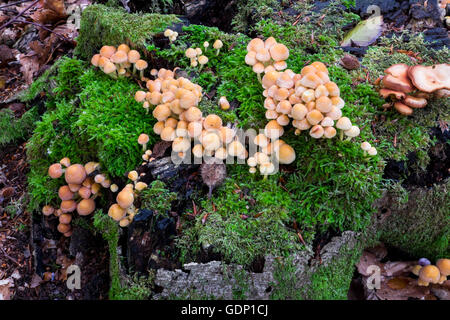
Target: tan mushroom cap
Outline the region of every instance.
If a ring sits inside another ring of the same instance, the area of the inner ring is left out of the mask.
[[[134,196],[133,192],[132,187],[126,187],[121,191],[119,192],[116,198],[116,201],[118,205],[124,209],[126,209],[133,205],[134,200]]]
[[[436,265],[439,269],[440,270],[440,274],[446,276],[446,277],[450,275],[450,259],[446,259],[442,258],[442,259],[437,260]]]
[[[215,49],[219,49],[223,47],[223,44],[221,40],[219,39],[218,39],[214,42],[213,47]]]
[[[410,115],[413,113],[413,109],[401,102],[397,102],[394,104],[394,108],[401,114],[409,116]]]
[[[119,221],[126,216],[126,210],[121,207],[116,203],[116,204],[111,205],[111,206],[108,211],[108,216],[109,216],[116,221]]]
[[[165,127],[162,131],[160,136],[162,140],[167,141],[173,141],[176,137],[176,132],[174,128],[170,127]]]
[[[176,137],[173,141],[172,146],[172,150],[175,152],[186,152],[191,146],[191,142],[189,139],[182,137]]]
[[[300,103],[294,105],[291,111],[291,115],[293,119],[297,120],[301,120],[305,118],[308,112],[308,111],[305,105]]]
[[[149,141],[149,137],[148,135],[143,133],[144,134],[140,134],[138,138],[138,143],[142,145],[148,143]]]
[[[440,279],[440,271],[437,266],[432,265],[428,265],[422,267],[419,272],[419,280],[424,284],[428,285],[428,283],[438,283]]]
[[[317,139],[321,138],[324,134],[324,128],[320,125],[314,125],[310,130],[309,135],[310,133],[310,136],[316,139]]]
[[[308,122],[312,125],[315,125],[321,122],[322,121],[324,117],[322,113],[318,110],[315,109],[307,113],[306,118]]]
[[[254,38],[249,42],[247,46],[247,50],[248,52],[252,51],[256,52],[256,51],[265,47],[265,44],[263,40],[259,38]]]
[[[86,171],[83,165],[79,164],[73,164],[66,169],[65,174],[65,181],[69,184],[75,184],[79,185],[83,183],[83,182],[86,178]]]
[[[337,121],[336,126],[336,128],[340,129],[346,131],[344,130],[349,130],[352,126],[352,124],[349,118],[347,117],[342,117]]]
[[[121,51],[116,51],[110,58],[111,62],[119,64],[122,64],[128,61],[128,57],[127,52]]]
[[[203,125],[206,130],[211,129],[215,129],[219,130],[222,126],[222,119],[218,116],[214,114],[209,114],[204,120]]]
[[[360,131],[359,127],[353,125],[349,130],[344,131],[345,135],[349,137],[354,137],[359,136],[360,132]]]
[[[128,53],[130,51],[130,47],[126,44],[121,44],[117,47],[117,51],[122,51],[126,53]]]
[[[236,140],[230,143],[227,148],[228,154],[233,157],[238,157],[244,154],[245,154],[245,148],[240,141]]]
[[[103,46],[100,50],[100,55],[104,57],[109,59],[116,51],[116,48],[113,46]]]
[[[289,145],[285,143],[280,146],[277,151],[276,154],[278,161],[282,164],[289,164],[293,162],[295,160],[296,156],[294,149]]]
[[[63,172],[64,172],[60,163],[55,163],[50,166],[48,170],[48,173],[51,178],[56,179],[62,176]]]
[[[64,213],[59,216],[59,221],[61,224],[65,224],[67,225],[71,223],[72,219],[72,215],[67,213]]]
[[[143,102],[146,98],[146,92],[140,90],[135,93],[135,100],[138,102]]]
[[[65,200],[69,200],[73,199],[73,193],[70,189],[68,185],[64,185],[59,188],[58,193],[59,198],[64,201]]]
[[[91,60],[91,64],[97,67],[99,62],[99,60],[101,56],[100,54],[94,54],[96,55],[92,56]]]
[[[166,104],[161,104],[154,108],[152,114],[158,121],[164,121],[171,115],[171,111],[168,105]]]
[[[71,164],[70,159],[67,157],[62,158],[59,162],[62,165],[66,167],[69,167]]]
[[[327,127],[325,127],[324,130],[323,136],[326,138],[331,139],[331,138],[335,137],[337,132],[335,128],[331,126]]]
[[[80,201],[77,206],[77,211],[79,215],[84,216],[91,214],[95,209],[96,208],[95,203],[96,202],[92,199],[84,199]]]
[[[258,62],[256,58],[256,53],[255,51],[251,51],[247,53],[245,57],[245,63],[248,65],[252,66],[256,64]]]
[[[424,98],[420,98],[408,95],[401,101],[404,103],[404,104],[412,108],[424,108],[427,104],[427,100]]]
[[[197,122],[201,120],[202,118],[202,112],[199,108],[195,107],[190,107],[186,112],[185,116],[187,121],[192,122]]]
[[[104,73],[109,74],[115,72],[117,69],[114,63],[113,63],[109,61],[108,61],[104,63],[103,69]]]
[[[406,96],[406,94],[404,92],[396,91],[389,89],[382,88],[379,92],[380,96],[381,96],[385,99],[391,96],[393,96],[397,99],[400,100],[405,98]]]
[[[391,89],[395,91],[399,91],[401,92],[408,93],[414,90],[414,88],[408,76],[408,71],[409,67],[405,64],[396,64],[385,70],[386,75],[382,81],[385,88]]]
[[[289,56],[289,51],[287,47],[283,44],[277,43],[270,47],[270,54],[273,60],[276,61],[280,61],[287,60]]]
[[[263,148],[267,146],[270,142],[270,141],[264,134],[260,133],[254,138],[253,143]]]
[[[141,191],[147,188],[149,186],[146,183],[142,182],[137,182],[135,186],[135,188],[137,191]]]
[[[450,64],[437,64],[439,65],[430,66],[426,67],[421,65],[410,67],[408,71],[408,75],[415,87],[421,91],[429,93],[442,89],[446,89],[450,90]]]
[[[361,144],[361,149],[365,151],[367,151],[372,147],[370,143],[366,141],[362,143]]]
[[[140,59],[136,61],[135,65],[136,69],[140,71],[146,69],[148,67],[148,63],[144,60]]]
[[[55,210],[52,206],[48,205],[47,205],[42,208],[42,212],[45,216],[49,216],[55,212]]]
[[[206,131],[201,135],[201,140],[204,150],[208,151],[212,151],[216,150],[221,147],[222,143],[218,132],[212,132]]]
[[[284,130],[282,126],[275,120],[270,120],[266,125],[264,131],[265,135],[272,140],[275,140],[282,136],[284,134]]]
[[[90,161],[84,165],[85,170],[87,175],[89,175],[99,168],[100,164],[97,162]]]
[[[61,211],[64,213],[72,212],[76,209],[77,205],[75,201],[73,200],[65,200],[61,202],[60,207]]]
[[[69,224],[65,224],[59,223],[61,224],[58,224],[57,228],[58,232],[65,234],[69,232],[70,230],[71,232],[71,226]]]
[[[326,96],[322,96],[317,99],[316,100],[316,107],[319,111],[323,113],[327,113],[331,111],[333,104],[332,105],[332,100]]]
[[[130,50],[128,53],[128,61],[131,63],[135,63],[140,59],[140,55],[138,51],[136,50]]]

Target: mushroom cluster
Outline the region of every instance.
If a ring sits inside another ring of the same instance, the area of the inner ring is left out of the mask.
[[[448,97],[450,92],[450,64],[440,64],[432,66],[425,66],[419,65],[413,66],[409,66],[405,64],[396,64],[385,70],[385,75],[381,81],[381,88],[378,93],[384,98],[392,102],[383,106],[389,108],[393,106],[401,115],[411,115],[414,109],[424,108],[432,95],[439,98],[444,97]]]
[[[170,42],[171,43],[175,41],[176,41],[176,40],[178,36],[178,32],[176,32],[170,29],[166,29],[164,32],[164,36],[168,38]]]
[[[134,205],[134,201],[137,196],[139,192],[147,188],[149,186],[145,183],[139,181],[140,176],[137,172],[133,170],[128,173],[128,179],[130,179],[132,183],[127,184],[116,196],[116,203],[111,205],[108,211],[108,215],[114,220],[118,222],[121,227],[127,227],[133,220],[135,215],[137,214],[138,210]]]
[[[208,63],[209,59],[204,55],[201,49],[201,48],[196,47],[198,48],[188,48],[185,52],[186,57],[190,58],[190,63],[191,67],[197,67],[200,63],[200,67],[199,70],[200,72],[204,65]]]
[[[287,60],[289,56],[289,50],[284,44],[278,43],[273,37],[269,37],[264,41],[259,38],[255,38],[250,41],[247,46],[247,53],[245,57],[245,64],[252,66],[254,72],[257,73],[258,79],[261,83],[261,73],[267,73],[270,71],[280,71],[287,68],[287,64],[285,60]]]
[[[418,286],[428,286],[430,283],[435,284],[443,284],[447,279],[450,274],[450,259],[440,259],[436,261],[436,265],[431,265],[430,261],[426,259],[421,259],[418,264],[413,268],[412,272],[419,277],[418,282]]]
[[[338,128],[342,141],[344,133],[350,139],[359,135],[360,131],[359,127],[352,124],[349,118],[342,116],[342,109],[346,103],[340,96],[340,90],[336,83],[330,81],[327,68],[322,62],[315,62],[302,69],[299,75],[288,69],[282,72],[274,70],[269,70],[262,79],[263,93],[265,97],[264,106],[267,110],[265,115],[269,122],[265,127],[279,130],[281,136],[283,132],[283,127],[289,125],[292,118],[292,124],[296,129],[295,134],[299,134],[303,131],[309,130],[309,135],[315,139],[324,138],[330,139],[336,136]]]
[[[57,228],[59,232],[64,234],[65,237],[70,237],[72,233],[71,223],[72,219],[72,213],[76,211],[81,216],[86,216],[91,214],[96,208],[95,199],[99,194],[101,188],[109,188],[115,193],[118,189],[117,185],[111,183],[111,181],[106,175],[101,173],[99,163],[95,162],[89,162],[84,165],[80,164],[71,164],[69,158],[63,158],[59,163],[55,163],[50,166],[48,170],[49,176],[53,179],[57,179],[63,176],[67,184],[60,187],[58,191],[58,195],[61,200],[60,207],[57,209],[49,205],[44,206],[42,211],[45,216],[53,214],[59,218],[59,224]]]
[[[104,73],[109,75],[114,78],[121,77],[128,77],[135,74],[139,71],[141,80],[144,75],[144,71],[148,66],[147,62],[141,59],[139,52],[135,50],[131,50],[129,46],[125,44],[120,44],[117,48],[113,46],[103,46],[98,54],[95,54],[91,59],[91,64],[101,69]]]

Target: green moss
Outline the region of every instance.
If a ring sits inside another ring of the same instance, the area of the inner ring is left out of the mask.
[[[4,109],[0,110],[0,147],[4,146],[9,143],[16,142],[25,138],[28,138],[35,126],[35,122],[39,119],[39,115],[36,107],[34,107],[24,113],[19,119],[14,116],[14,112],[9,109]]]
[[[390,210],[378,233],[379,239],[386,244],[400,249],[417,258],[426,257],[431,260],[450,256],[450,247],[449,243],[450,235],[450,214],[448,209],[450,206],[450,194],[449,192],[450,180],[445,183],[440,185],[436,185],[427,190],[419,189],[407,192],[399,185],[389,191],[387,202],[381,205]]]
[[[362,251],[361,246],[357,246],[351,249],[347,247],[342,248],[337,256],[330,262],[326,265],[322,265],[315,271],[311,277],[311,283],[307,291],[308,299],[315,300],[347,300],[347,296],[355,269],[355,265],[359,261]]]
[[[77,40],[76,54],[86,59],[90,59],[92,55],[98,52],[102,45],[112,45],[117,46],[122,43],[128,43],[141,49],[147,41],[155,34],[162,31],[173,23],[181,21],[176,16],[172,15],[148,14],[127,14],[125,10],[107,7],[102,5],[91,5],[86,8],[82,14],[80,34]]]
[[[180,249],[183,262],[194,260],[201,247],[211,247],[213,251],[224,255],[226,261],[238,263],[244,265],[250,265],[257,257],[269,254],[280,256],[286,256],[293,252],[301,250],[303,246],[299,242],[296,232],[287,228],[290,220],[290,211],[295,205],[290,198],[288,193],[281,190],[276,178],[270,177],[264,181],[249,174],[246,168],[233,169],[229,166],[230,176],[219,189],[214,192],[211,200],[203,199],[199,207],[202,211],[190,226],[186,226],[182,237],[177,240],[177,245]],[[311,241],[311,234],[304,233],[305,241]],[[203,225],[202,221],[205,214],[209,214]]]
[[[272,285],[272,292],[269,299],[276,300],[301,300],[304,298],[301,291],[297,289],[297,284],[298,280],[296,275],[297,267],[293,262],[291,257],[288,257],[284,259],[278,259],[276,263],[276,267],[273,273],[274,281]]]
[[[97,210],[94,215],[93,225],[96,230],[100,233],[105,241],[107,241],[109,250],[109,258],[110,262],[109,265],[110,277],[111,281],[109,293],[109,298],[113,300],[117,299],[122,291],[122,287],[120,279],[120,262],[117,250],[118,248],[119,235],[120,229],[117,223],[107,215],[102,212],[102,210]]]
[[[156,137],[152,132],[152,126],[155,122],[154,118],[143,109],[134,99],[134,92],[138,89],[137,85],[127,79],[115,80],[91,68],[85,69],[86,64],[76,59],[64,59],[55,78],[56,86],[48,97],[46,104],[47,111],[36,125],[33,135],[27,146],[27,152],[31,165],[31,171],[29,177],[31,199],[30,208],[37,209],[40,205],[50,203],[57,198],[57,192],[58,182],[50,179],[47,175],[48,166],[66,156],[70,158],[73,163],[85,163],[89,161],[100,161],[102,167],[112,178],[123,177],[125,173],[133,169],[142,161],[141,157],[142,151],[137,141],[139,134],[146,132],[150,137],[149,146],[156,141]]]
[[[158,214],[162,215],[166,215],[169,210],[170,210],[172,201],[176,200],[177,194],[168,190],[163,182],[158,180],[156,180],[151,183],[149,187],[140,192],[139,196],[141,200],[141,209],[148,209],[152,210]]]

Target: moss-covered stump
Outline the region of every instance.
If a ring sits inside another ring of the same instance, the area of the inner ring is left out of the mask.
[[[450,185],[450,179],[445,182],[428,189],[422,188],[416,188],[409,192],[399,185],[393,190],[388,191],[383,198],[378,201],[378,206],[380,209],[380,218],[376,227],[378,239],[387,245],[401,250],[413,258],[417,258],[426,257],[432,261],[450,256],[450,195],[449,191]]]
[[[126,14],[126,10],[107,7],[102,5],[92,5],[83,10],[81,24],[80,35],[77,39],[77,45],[75,54],[88,60],[105,44],[117,46],[122,43],[127,43],[133,46],[141,49],[144,47],[146,40],[151,40],[152,36],[157,33],[165,30],[168,26],[181,21],[174,15],[149,14],[135,15]]]
[[[311,253],[301,252],[285,258],[276,257],[269,255],[265,257],[264,268],[259,272],[254,272],[244,269],[242,265],[228,264],[218,261],[214,261],[207,263],[193,263],[185,264],[182,269],[171,271],[160,269],[156,272],[155,283],[161,292],[154,295],[155,299],[270,299],[346,299],[354,269],[354,264],[358,261],[361,251],[361,247],[358,243],[359,236],[350,231],[334,238],[320,251],[321,261],[313,260],[312,266],[307,266],[313,257]]]

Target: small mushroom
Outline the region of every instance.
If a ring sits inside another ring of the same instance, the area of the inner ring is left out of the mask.
[[[395,64],[385,70],[386,75],[382,81],[385,88],[406,93],[408,93],[414,90],[414,88],[408,76],[408,71],[410,67],[405,64]]]
[[[43,207],[42,212],[45,216],[49,216],[55,212],[55,209],[51,206],[47,205]]]
[[[440,278],[440,271],[437,266],[432,265],[429,265],[422,267],[419,272],[419,276],[418,285],[421,286],[428,286],[430,282],[431,283],[435,284],[439,282]]]
[[[289,145],[285,143],[286,144],[281,145],[276,152],[276,154],[278,161],[282,164],[289,164],[293,162],[295,160],[296,156],[294,149]]]
[[[401,102],[395,102],[394,107],[400,114],[409,116],[410,115],[413,113],[413,109]]]
[[[127,185],[123,190],[119,192],[116,198],[116,201],[121,208],[126,209],[133,205],[134,199],[133,191],[132,186],[128,187]]]
[[[406,95],[406,96],[402,101],[404,104],[412,108],[424,108],[427,104],[427,100],[424,98],[420,98],[408,95]]]
[[[219,100],[219,104],[222,110],[228,110],[230,108],[230,104],[225,96],[221,96]]]
[[[450,64],[437,64],[439,65],[430,66],[426,67],[421,65],[414,66],[409,68],[407,72],[408,75],[415,87],[421,91],[429,93],[442,89],[450,90]]]
[[[204,65],[208,63],[209,59],[206,56],[202,55],[198,57],[198,62],[200,65],[199,71],[200,73]]]
[[[49,167],[48,172],[49,176],[53,179],[57,179],[57,178],[61,177],[65,170],[63,170],[61,165],[60,163],[56,163],[54,164],[53,164]]]
[[[65,180],[69,185],[72,184],[81,185],[86,178],[86,171],[83,165],[79,164],[73,164],[66,169],[65,174]]]
[[[144,70],[148,67],[148,63],[144,60],[140,59],[135,63],[135,67],[140,73],[140,79],[143,79],[144,77]]]
[[[216,55],[219,55],[220,50],[223,46],[223,44],[221,40],[218,39],[214,42],[213,47],[215,50],[216,48]]]
[[[95,209],[96,208],[94,200],[91,198],[89,199],[84,199],[79,202],[77,206],[77,211],[79,215],[84,216],[91,214]]]
[[[116,203],[116,204],[111,205],[111,206],[108,211],[108,216],[109,216],[116,221],[119,221],[126,216],[126,210],[124,209]]]

